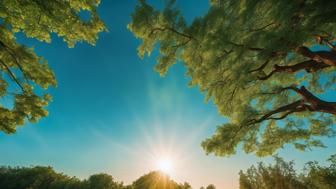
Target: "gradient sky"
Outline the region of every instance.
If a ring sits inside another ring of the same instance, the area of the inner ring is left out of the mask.
[[[155,57],[138,59],[136,49],[140,42],[127,30],[126,26],[130,21],[130,16],[136,4],[136,0],[103,0],[98,10],[110,32],[101,34],[95,47],[85,44],[77,44],[75,48],[69,49],[63,41],[54,36],[52,44],[47,44],[25,39],[19,35],[20,41],[30,46],[34,46],[37,53],[45,57],[56,74],[58,82],[58,88],[50,90],[54,98],[53,102],[48,107],[50,115],[42,120],[37,124],[28,124],[18,129],[17,133],[13,135],[0,134],[0,148],[2,152],[0,156],[0,164],[18,166],[41,165],[49,165],[66,174],[83,178],[95,173],[105,172],[112,175],[116,180],[130,183],[142,175],[156,168],[154,163],[159,156],[173,156],[175,163],[172,177],[179,182],[188,181],[193,187],[198,188],[202,185],[214,184],[221,189],[231,189],[238,188],[238,171],[244,169],[259,161],[268,161],[272,158],[260,158],[240,152],[229,158],[209,156],[205,155],[200,146],[201,141],[213,133],[217,125],[226,121],[218,114],[214,104],[204,102],[204,95],[199,92],[197,88],[191,88],[187,87],[188,79],[184,75],[184,68],[179,64],[174,66],[165,78],[160,78],[159,74],[153,71]],[[279,152],[279,156],[285,156],[285,160],[296,160],[298,168],[302,168],[303,163],[310,160],[318,160],[322,162],[335,151],[336,146],[335,139],[324,140],[329,147],[324,149],[315,149],[309,152],[302,153],[287,147]],[[188,20],[205,13],[208,7],[208,0],[178,0],[177,3]],[[151,3],[158,7],[162,7],[164,0],[152,0]]]

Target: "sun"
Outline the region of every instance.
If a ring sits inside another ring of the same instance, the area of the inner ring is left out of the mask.
[[[159,159],[157,162],[157,168],[158,170],[163,172],[167,174],[171,174],[173,170],[173,161],[171,159],[167,158],[161,158],[163,159]]]

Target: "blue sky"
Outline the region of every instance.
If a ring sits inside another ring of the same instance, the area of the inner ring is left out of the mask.
[[[159,74],[153,71],[154,57],[142,60],[137,57],[136,48],[140,42],[127,30],[126,26],[130,21],[130,16],[136,4],[136,0],[103,0],[98,10],[110,32],[101,34],[96,46],[92,46],[85,44],[77,44],[75,48],[69,49],[63,41],[54,36],[51,44],[41,43],[19,37],[20,41],[30,46],[34,46],[37,53],[47,59],[57,77],[58,87],[50,90],[53,96],[53,101],[48,108],[50,115],[42,120],[37,124],[30,124],[18,129],[17,133],[13,135],[0,134],[0,147],[2,151],[0,158],[0,165],[28,166],[33,165],[51,165],[58,171],[83,178],[95,173],[104,172],[109,173],[118,180],[128,183],[155,168],[153,162],[157,156],[174,154],[175,164],[175,170],[172,177],[178,181],[187,181],[196,188],[212,183],[219,188],[238,188],[238,173],[240,169],[245,169],[260,160],[270,161],[270,158],[261,159],[240,152],[236,155],[229,158],[223,158],[205,155],[200,146],[201,141],[213,133],[216,126],[224,122],[224,118],[218,115],[216,108],[213,104],[204,102],[204,96],[195,88],[187,87],[188,79],[184,75],[184,68],[180,65],[173,66],[165,78],[160,78]],[[324,160],[335,151],[335,139],[324,140],[330,148],[322,149],[315,149],[311,152],[302,153],[289,148],[279,151],[280,155],[286,154],[285,160],[297,160],[299,167],[308,160]],[[177,4],[189,20],[206,12],[208,5],[208,0],[178,0]],[[163,5],[164,0],[150,0],[158,7]]]

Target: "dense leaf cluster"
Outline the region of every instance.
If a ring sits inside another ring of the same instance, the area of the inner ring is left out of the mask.
[[[321,166],[316,162],[308,162],[305,167],[303,173],[299,174],[295,171],[293,162],[286,162],[281,158],[275,156],[275,165],[265,165],[264,163],[260,163],[256,166],[252,166],[244,172],[242,170],[240,173],[240,189],[299,189],[336,189],[336,156],[334,155],[329,159],[330,165],[328,166]]]
[[[7,167],[0,167],[0,188],[13,189],[191,189],[191,186],[187,183],[179,184],[172,180],[168,176],[163,173],[159,172],[151,172],[148,174],[144,175],[137,180],[131,185],[126,185],[120,182],[116,182],[110,175],[104,173],[92,175],[87,179],[81,180],[75,177],[70,177],[63,174],[57,173],[50,167],[43,167],[38,166],[26,168],[22,167],[15,168]]]
[[[122,183],[115,182],[111,176],[106,174],[98,174],[90,176],[88,179],[82,181],[77,178],[64,175],[56,172],[50,167],[44,167],[36,166],[38,167],[24,168],[18,168],[2,167],[0,170],[0,188],[13,189],[122,189],[124,188]]]
[[[204,141],[202,145],[206,152],[221,156],[235,154],[237,146],[241,146],[246,153],[255,153],[260,156],[270,155],[286,144],[293,144],[295,148],[302,150],[312,147],[322,147],[320,136],[334,136],[333,124],[335,123],[336,103],[323,100],[315,95],[333,91],[335,86],[336,48],[333,43],[336,32],[336,1],[324,0],[267,0],[263,1],[255,0],[211,0],[209,9],[207,13],[194,19],[191,24],[187,23],[182,14],[174,5],[173,0],[169,2],[163,10],[157,10],[144,0],[140,0],[132,16],[132,22],[127,26],[142,42],[138,49],[139,57],[150,55],[153,50],[158,49],[159,54],[155,68],[161,75],[165,74],[172,65],[179,61],[182,62],[187,71],[186,74],[191,78],[190,86],[197,86],[206,94],[206,99],[214,102],[223,116],[229,118],[229,122],[219,126],[215,134]]]
[[[0,100],[0,131],[7,133],[15,133],[17,125],[24,125],[26,121],[35,122],[48,114],[45,107],[51,99],[50,95],[45,92],[51,86],[56,86],[56,82],[55,75],[43,58],[35,54],[34,49],[18,43],[16,37],[16,33],[22,33],[28,38],[34,38],[40,41],[50,43],[52,34],[56,34],[59,37],[63,38],[70,48],[77,42],[85,41],[91,44],[95,44],[99,32],[106,30],[104,25],[97,14],[96,9],[100,1],[98,0],[55,0],[51,1],[39,0],[1,0],[0,3]],[[91,19],[83,20],[80,15],[81,11],[88,11]]]

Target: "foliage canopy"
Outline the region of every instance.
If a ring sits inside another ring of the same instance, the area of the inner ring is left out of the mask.
[[[0,188],[13,189],[21,189],[25,188],[34,189],[100,189],[191,189],[191,186],[187,183],[179,184],[172,180],[168,176],[163,173],[159,172],[151,172],[147,174],[142,176],[130,185],[125,185],[121,182],[116,182],[111,175],[103,173],[91,175],[88,179],[81,180],[75,177],[70,177],[66,175],[59,173],[55,172],[52,167],[45,167],[38,166],[34,167],[18,167],[14,168],[10,167],[0,167]]]
[[[255,0],[211,0],[209,11],[205,15],[195,18],[190,25],[185,20],[181,13],[174,5],[174,1],[170,1],[163,10],[157,10],[151,6],[144,0],[140,0],[132,16],[132,20],[128,27],[142,42],[138,49],[139,57],[149,56],[154,49],[159,48],[159,54],[155,68],[161,75],[165,74],[171,66],[180,60],[186,69],[186,75],[191,78],[190,86],[198,86],[206,95],[206,101],[212,100],[218,108],[220,114],[229,118],[229,122],[217,127],[216,133],[211,137],[205,140],[202,145],[206,152],[221,156],[233,155],[240,145],[246,153],[254,153],[259,156],[264,156],[272,154],[286,144],[293,144],[296,149],[303,150],[312,147],[320,147],[324,146],[319,139],[320,136],[334,136],[333,124],[335,123],[336,103],[326,101],[318,96],[334,90],[336,78],[335,72],[336,62],[336,48],[333,43],[336,30],[336,16],[335,12],[336,1],[322,0],[267,0],[263,1]]]
[[[16,33],[22,33],[28,38],[34,38],[42,42],[50,43],[52,34],[62,37],[69,47],[74,47],[75,43],[83,41],[87,42],[93,45],[96,42],[99,32],[107,30],[96,12],[96,8],[101,0],[70,0],[72,1],[58,0],[49,1],[41,0],[20,0],[16,1],[10,0],[2,0],[0,3],[0,96],[1,100],[0,105],[0,130],[8,134],[15,132],[18,125],[24,125],[26,121],[35,122],[48,114],[45,107],[51,99],[50,95],[45,92],[51,86],[56,86],[56,81],[54,73],[49,67],[46,61],[35,53],[33,49],[18,43],[16,37]],[[81,11],[88,11],[91,17],[87,20],[83,20],[80,15]]]
[[[87,179],[81,180],[75,177],[70,177],[66,175],[59,173],[55,172],[52,167],[45,167],[38,166],[34,167],[19,167],[15,168],[7,167],[0,167],[0,188],[13,189],[21,189],[25,188],[36,189],[42,189],[46,188],[51,189],[128,189],[123,184],[115,181],[110,175],[102,173],[98,174],[92,175]]]
[[[260,163],[256,166],[252,166],[244,172],[242,170],[240,173],[240,189],[284,189],[282,188],[291,189],[334,189],[336,185],[336,158],[334,154],[329,160],[330,164],[329,166],[321,166],[316,162],[308,162],[305,167],[303,173],[299,174],[295,171],[294,166],[294,162],[286,162],[281,158],[275,156],[275,165],[265,165],[264,163]]]
[[[171,180],[169,176],[161,172],[154,171],[142,176],[133,183],[132,186],[135,189],[191,189],[191,187],[188,183],[180,184],[176,183],[175,181]]]
[[[0,167],[0,188],[13,189],[20,189],[24,188],[39,189],[43,188],[54,189],[192,189],[189,183],[179,184],[163,173],[155,171],[144,175],[139,178],[130,185],[126,185],[121,182],[115,181],[111,175],[103,173],[91,175],[88,179],[81,180],[75,177],[71,177],[54,171],[52,167],[45,167],[38,166],[34,167]],[[274,156],[275,164],[271,165],[267,165],[263,163],[258,163],[257,166],[252,166],[245,171],[240,171],[239,176],[239,181],[240,189],[298,189],[334,189],[336,185],[336,155],[332,155],[329,160],[329,165],[322,166],[315,162],[308,162],[305,166],[303,173],[297,173],[294,168],[294,162],[286,162],[281,158]],[[206,187],[201,187],[201,189],[216,189],[214,185],[211,184]]]

